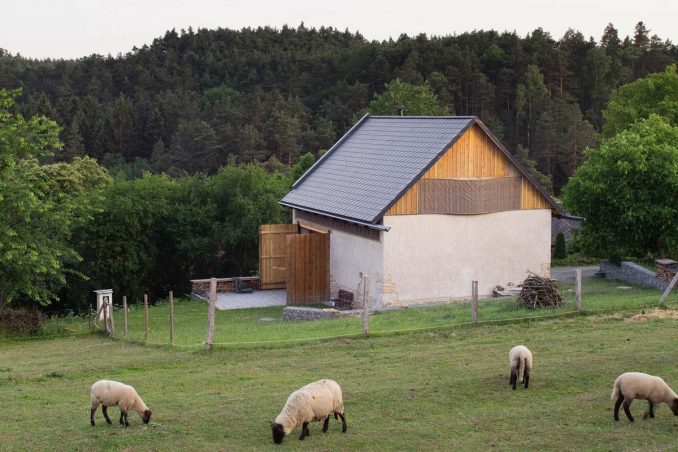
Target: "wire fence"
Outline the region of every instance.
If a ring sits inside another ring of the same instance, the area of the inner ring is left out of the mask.
[[[110,315],[102,319],[105,308],[95,312],[93,308],[88,315],[75,315],[67,310],[49,319],[42,334],[10,339],[14,341],[26,341],[88,336],[94,333],[107,334],[114,340],[150,346],[192,350],[215,347],[224,348],[266,347],[361,338],[367,335],[360,329],[361,317],[355,317],[309,322],[281,322],[276,320],[270,324],[259,324],[260,315],[280,315],[280,308],[270,308],[215,312],[213,338],[208,347],[208,312],[204,300],[177,302],[177,311],[171,293],[166,299],[150,304],[148,299],[143,303],[110,305]],[[481,299],[476,305],[476,320],[472,320],[474,303],[464,302],[437,306],[372,313],[370,317],[370,330],[366,337],[378,337],[487,325],[496,325],[602,314],[619,314],[623,316],[659,307],[657,291],[611,282],[591,282],[582,286],[582,308],[577,312],[574,300],[576,286],[565,284],[563,290],[570,301],[563,307],[534,310],[516,309],[515,298]],[[673,293],[661,307],[678,309],[678,296]]]

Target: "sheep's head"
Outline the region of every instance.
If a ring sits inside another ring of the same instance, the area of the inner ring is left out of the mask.
[[[283,427],[281,424],[277,423],[271,423],[272,432],[274,444],[281,444],[285,436],[285,432]]]
[[[674,415],[678,416],[678,398],[674,398],[672,401],[672,403],[670,405],[671,409],[674,414]]]
[[[142,419],[142,420],[144,424],[148,424],[150,420],[151,416],[151,411],[148,409],[146,409],[143,414]]]

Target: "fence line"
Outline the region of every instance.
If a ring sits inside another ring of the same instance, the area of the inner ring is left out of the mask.
[[[475,324],[496,324],[553,318],[570,317],[577,314],[588,315],[599,313],[623,313],[634,310],[674,307],[675,301],[659,303],[647,301],[652,295],[623,300],[625,304],[646,301],[646,303],[635,306],[631,306],[604,308],[584,309],[582,305],[582,296],[580,279],[576,277],[575,288],[575,310],[569,311],[520,317],[510,317],[498,319],[477,320],[477,305],[474,296],[470,304],[472,312],[471,321],[419,327],[374,331],[370,331],[370,335],[380,336],[430,330],[450,328]],[[212,310],[212,334],[208,334],[209,341],[191,344],[174,344],[174,329],[173,294],[169,291],[169,343],[148,342],[149,328],[148,297],[144,294],[144,337],[142,341],[130,339],[127,334],[127,314],[128,310],[127,297],[123,296],[123,307],[110,304],[110,312],[123,310],[124,316],[124,340],[129,342],[157,346],[169,345],[170,347],[189,348],[219,346],[228,346],[303,342],[322,341],[334,339],[357,338],[365,335],[365,327],[362,333],[357,332],[338,335],[298,338],[246,341],[213,342],[213,325],[216,313]],[[28,336],[12,338],[0,338],[0,341],[23,341],[88,336],[92,332],[77,332],[64,327],[63,329],[74,332],[65,334]],[[55,313],[58,315],[64,313],[70,314],[64,318],[83,318],[87,316],[90,327],[89,331],[103,330],[97,322],[101,309],[92,317],[93,311],[90,304],[87,314],[74,316],[72,309]],[[488,302],[492,300],[487,299],[482,301]],[[104,320],[104,326],[108,323]]]
[[[469,326],[487,324],[500,324],[517,323],[526,321],[552,319],[571,317],[584,316],[606,313],[622,313],[634,310],[650,308],[657,308],[656,301],[652,304],[616,309],[612,308],[583,310],[579,312],[575,311],[569,311],[542,315],[519,317],[511,317],[503,319],[492,319],[451,323],[447,324],[408,328],[377,331],[370,332],[370,336],[385,336],[413,332],[443,329],[464,326]],[[212,342],[210,346],[223,346],[227,347],[241,345],[267,345],[279,343],[290,343],[301,342],[324,341],[334,339],[344,339],[365,337],[362,332],[357,332],[338,335],[309,337],[311,338],[297,338],[266,340],[250,341]],[[200,343],[188,344],[174,344],[173,347],[196,348],[205,346],[206,342]],[[131,341],[137,343],[156,346],[166,346],[169,344],[163,343],[143,343],[139,341]]]

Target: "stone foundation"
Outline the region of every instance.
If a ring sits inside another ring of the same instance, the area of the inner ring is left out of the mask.
[[[358,316],[362,314],[362,310],[347,310],[341,311],[331,308],[325,308],[325,309],[306,307],[286,306],[283,310],[283,321],[308,320],[317,320],[344,317]]]

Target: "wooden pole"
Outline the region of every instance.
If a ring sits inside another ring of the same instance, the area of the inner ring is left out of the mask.
[[[478,281],[472,281],[472,296],[471,305],[472,309],[471,316],[471,321],[475,324],[478,320]]]
[[[169,291],[169,343],[170,345],[174,345],[174,325],[173,302],[173,291]]]
[[[149,316],[148,309],[148,298],[147,294],[144,294],[144,337],[143,341],[146,342],[148,338],[148,320]]]
[[[109,331],[109,336],[114,336],[115,334],[115,328],[113,312],[113,305],[112,300],[107,303],[108,307],[108,320],[107,327]]]
[[[582,302],[582,271],[579,267],[576,271],[576,285],[575,289],[576,305],[576,312],[581,312]]]
[[[88,322],[90,330],[90,331],[94,331],[93,318],[93,308],[91,302],[89,305],[89,313]]]
[[[210,351],[212,346],[214,325],[215,310],[217,294],[217,282],[216,278],[211,278],[210,283],[209,305],[208,310],[208,319],[207,340],[205,346],[206,350]]]
[[[368,335],[369,313],[369,290],[370,276],[363,276],[363,306],[362,329],[362,335]]]
[[[123,320],[124,334],[124,338],[127,339],[128,335],[128,314],[127,297],[123,295]]]
[[[669,285],[664,292],[660,298],[658,303],[661,305],[666,299],[678,281],[678,271],[671,281]]]
[[[109,311],[107,306],[108,302],[103,302],[102,304],[103,314],[103,318],[104,330],[107,335],[110,335],[108,321],[108,313]]]

